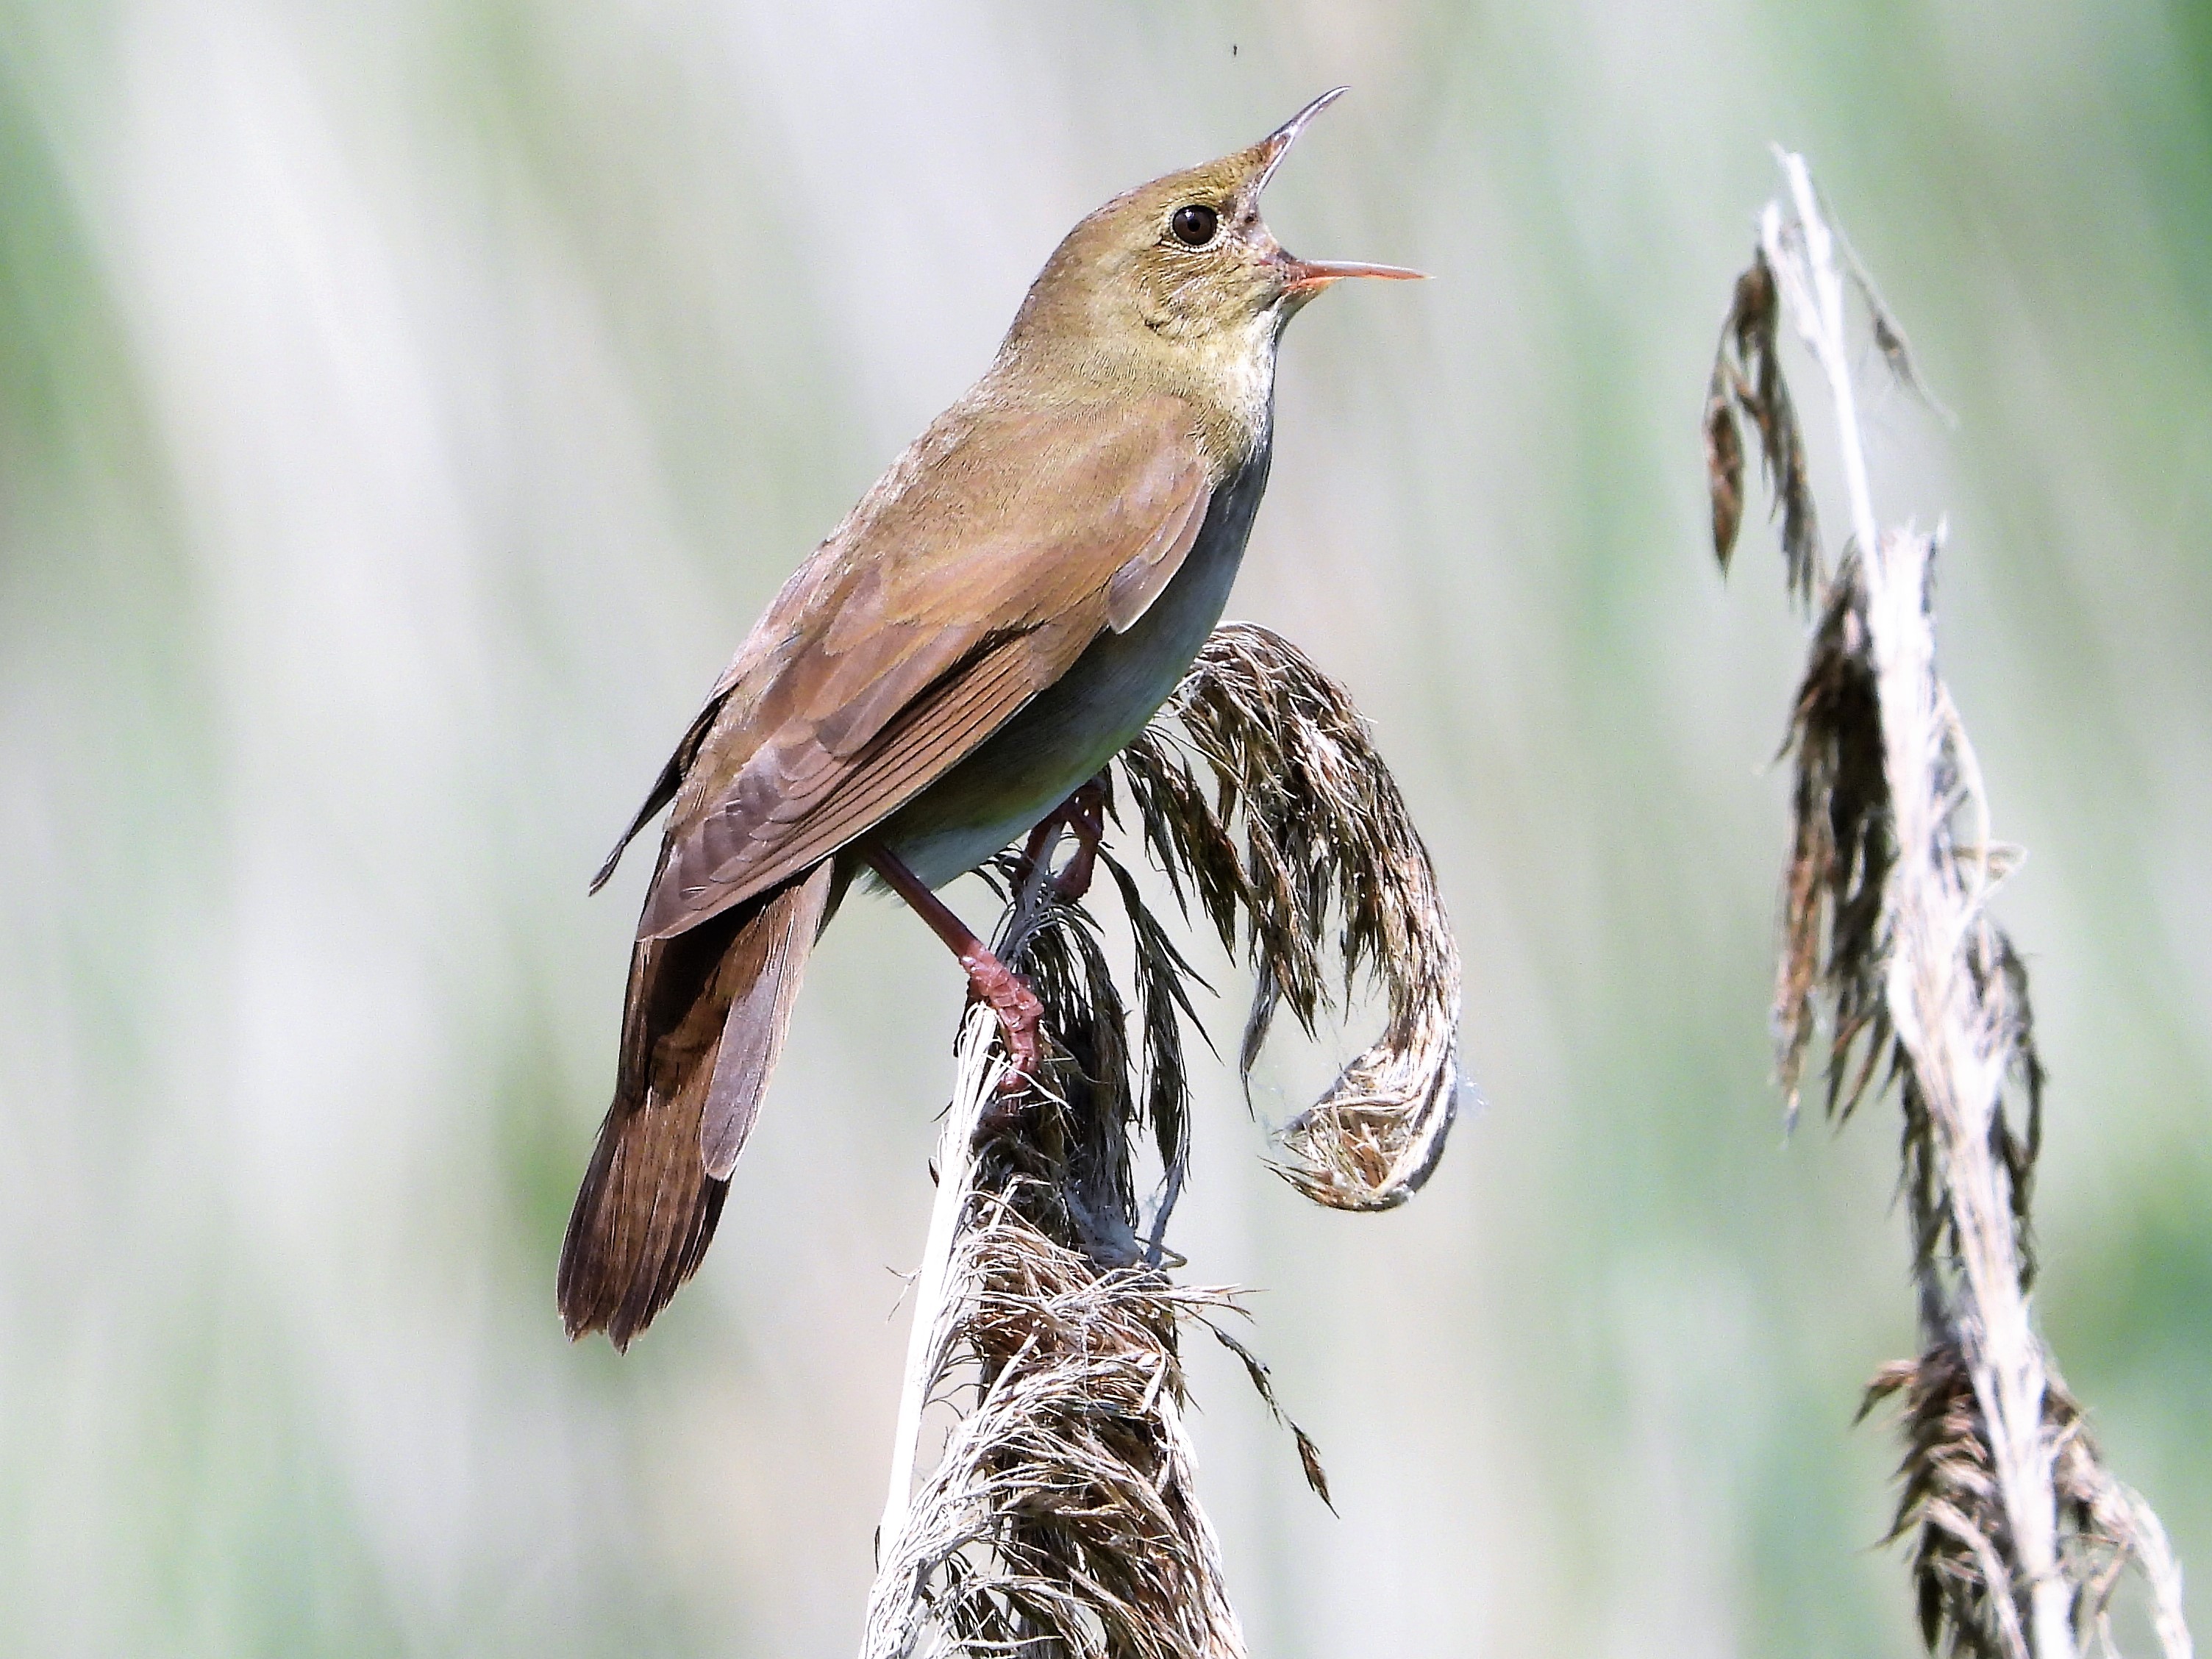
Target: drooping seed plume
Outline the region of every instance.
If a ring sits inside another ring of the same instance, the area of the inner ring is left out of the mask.
[[[1117,984],[1099,917],[1059,890],[1049,847],[1037,861],[1006,854],[987,872],[1006,904],[993,947],[1038,994],[1047,1059],[1015,1110],[996,1094],[1005,1066],[996,1020],[973,1009],[960,1037],[958,1083],[940,1148],[936,1215],[921,1272],[894,1470],[868,1617],[865,1659],[899,1659],[919,1650],[971,1656],[1030,1652],[1101,1659],[1239,1658],[1244,1650],[1214,1537],[1194,1490],[1181,1343],[1193,1329],[1210,1334],[1237,1355],[1267,1409],[1289,1431],[1308,1484],[1327,1503],[1328,1482],[1316,1443],[1284,1412],[1270,1369],[1229,1322],[1243,1314],[1231,1291],[1178,1284],[1164,1235],[1188,1177],[1190,1033],[1205,1039],[1193,993],[1206,990],[1126,857],[1098,852],[1130,935],[1133,989]],[[1343,690],[1278,635],[1236,623],[1218,629],[1161,717],[1117,763],[1110,798],[1186,912],[1194,906],[1259,981],[1242,1049],[1247,1073],[1282,1006],[1310,1032],[1331,1000],[1370,981],[1387,1008],[1384,1031],[1282,1135],[1282,1174],[1315,1201],[1352,1210],[1395,1206],[1419,1188],[1439,1158],[1456,1102],[1459,965],[1428,856],[1364,722]],[[959,1407],[928,1474],[911,1478],[925,1417]],[[1137,1192],[1135,1136],[1148,1128],[1162,1170],[1148,1216]]]
[[[1344,1210],[1387,1209],[1407,1200],[1432,1172],[1457,1109],[1461,965],[1428,854],[1365,722],[1343,689],[1281,635],[1247,623],[1217,629],[1168,707],[1173,726],[1157,723],[1118,762],[1147,844],[1181,894],[1194,895],[1230,951],[1244,955],[1257,981],[1238,1059],[1248,1077],[1279,1010],[1285,1007],[1310,1036],[1322,1011],[1366,974],[1382,992],[1388,1013],[1382,1035],[1346,1065],[1325,1096],[1284,1127],[1284,1177],[1314,1200]]]

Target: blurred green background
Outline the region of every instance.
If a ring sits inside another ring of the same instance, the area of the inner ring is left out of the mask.
[[[1786,777],[1771,767],[1801,643],[1757,508],[1727,586],[1706,550],[1697,420],[1714,329],[1774,178],[1767,141],[1802,147],[1960,422],[1954,433],[1893,392],[1869,410],[1883,515],[1950,514],[1943,644],[2007,835],[2033,851],[2001,908],[2031,961],[2055,1091],[2039,1194],[2042,1320],[2118,1469],[2160,1507],[2212,1613],[2212,21],[2203,3],[1138,4],[460,0],[0,0],[0,1650],[13,1655],[848,1654],[856,1644],[904,1334],[896,1273],[918,1257],[960,981],[918,924],[887,903],[852,906],[817,957],[785,1065],[702,1276],[627,1358],[563,1340],[550,1296],[560,1228],[610,1083],[625,945],[649,858],[593,902],[583,883],[757,609],[900,446],[983,367],[1034,269],[1076,217],[1126,185],[1250,141],[1328,84],[1352,83],[1272,187],[1269,220],[1299,252],[1419,264],[1435,283],[1331,295],[1289,336],[1274,481],[1231,611],[1285,629],[1356,689],[1431,837],[1471,971],[1465,1048],[1486,1097],[1418,1203],[1381,1218],[1313,1212],[1259,1167],[1264,1138],[1225,1083],[1202,1101],[1196,1183],[1177,1225],[1195,1278],[1258,1285],[1256,1341],[1329,1461],[1342,1519],[1321,1509],[1231,1366],[1196,1355],[1205,1481],[1258,1654],[1911,1654],[1902,1564],[1882,1550],[1892,1440],[1848,1423],[1864,1377],[1912,1344],[1889,1108],[1784,1139],[1765,1030]],[[1260,1104],[1279,1119],[1328,1065],[1328,1050],[1271,1061]]]

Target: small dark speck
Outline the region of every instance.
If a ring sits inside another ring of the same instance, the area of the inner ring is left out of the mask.
[[[1238,46],[1236,43],[1232,43],[1231,53],[1233,58],[1238,54]]]

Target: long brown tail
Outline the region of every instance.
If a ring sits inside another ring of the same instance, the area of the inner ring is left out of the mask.
[[[570,1218],[558,1271],[558,1303],[571,1338],[604,1328],[618,1350],[645,1328],[698,1266],[714,1234],[735,1160],[751,1127],[781,1047],[806,957],[830,905],[836,873],[827,860],[801,877],[672,939],[639,941],[634,947],[616,1092]]]

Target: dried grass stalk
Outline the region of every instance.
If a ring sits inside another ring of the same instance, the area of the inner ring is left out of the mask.
[[[866,1637],[864,1659],[897,1659],[918,1650],[1076,1659],[1237,1659],[1244,1652],[1213,1536],[1194,1492],[1180,1340],[1194,1319],[1239,1356],[1267,1408],[1291,1431],[1307,1480],[1326,1503],[1328,1485],[1315,1444],[1282,1411],[1267,1367],[1223,1322],[1237,1307],[1228,1291],[1178,1285],[1164,1269],[1165,1227],[1187,1174],[1189,1085],[1183,1036],[1198,979],[1122,861],[1101,850],[1134,945],[1133,999],[1115,984],[1097,918],[1059,892],[1048,848],[1036,864],[1006,856],[988,872],[1007,903],[995,948],[1039,993],[1048,1059],[1014,1111],[995,1092],[1005,1066],[993,1018],[972,1010],[960,1036],[957,1090],[944,1137]],[[1426,853],[1346,694],[1277,635],[1235,624],[1216,632],[1164,715],[1118,763],[1143,838],[1186,908],[1194,898],[1231,950],[1241,948],[1260,980],[1241,1056],[1247,1075],[1279,1006],[1310,1031],[1332,997],[1370,979],[1389,1003],[1385,1031],[1284,1134],[1285,1177],[1318,1201],[1355,1210],[1392,1207],[1420,1187],[1438,1158],[1455,1104],[1459,965]],[[1131,1141],[1148,1124],[1162,1159],[1164,1183],[1142,1237]],[[964,1405],[932,1472],[915,1487],[915,1455],[932,1404]]]
[[[1933,571],[1941,534],[1877,532],[1850,376],[1838,251],[1801,156],[1778,153],[1790,196],[1765,208],[1755,262],[1738,283],[1707,400],[1708,468],[1718,550],[1725,565],[1741,505],[1741,449],[1730,450],[1735,408],[1753,418],[1778,499],[1790,586],[1808,598],[1820,563],[1802,447],[1776,353],[1778,301],[1822,368],[1833,399],[1854,538],[1832,580],[1821,583],[1812,643],[1785,749],[1796,763],[1775,1017],[1780,1077],[1794,1112],[1802,1066],[1821,1012],[1829,1024],[1827,1102],[1831,1115],[1846,1116],[1879,1079],[1895,1079],[1903,1119],[1903,1188],[1911,1229],[1923,1352],[1877,1376],[1866,1401],[1901,1399],[1905,1449],[1895,1536],[1911,1531],[1921,1626],[1931,1651],[2062,1659],[2089,1630],[2109,1640],[2106,1608],[2121,1566],[2132,1562],[2149,1582],[2160,1641],[2169,1659],[2189,1654],[2178,1567],[2148,1506],[2105,1472],[2075,1404],[2057,1382],[2030,1315],[2029,1196],[2040,1137],[2042,1083],[2023,965],[1985,907],[2015,854],[1994,843],[1978,764],[1934,659]],[[1884,358],[1913,383],[1903,337],[1853,260],[1851,275]]]
[[[2008,1518],[1990,1456],[1990,1441],[1971,1367],[1959,1346],[1939,1344],[1918,1358],[1883,1366],[1869,1386],[1858,1415],[1863,1420],[1878,1404],[1895,1400],[1907,1449],[1899,1470],[1899,1498],[1889,1541],[1912,1537],[1919,1626],[1931,1650],[1948,1639],[1960,1651],[2025,1651],[2026,1638],[2014,1597],[1990,1590],[2007,1583]],[[2191,1647],[2180,1601],[2181,1577],[2162,1526],[2141,1497],[2115,1480],[2104,1467],[2078,1403],[2055,1376],[2048,1378],[2045,1401],[2045,1434],[2057,1449],[2054,1475],[2071,1577],[2080,1589],[2075,1625],[2094,1634],[2102,1650],[2111,1653],[2110,1600],[2127,1565],[2139,1562],[2153,1595],[2152,1620],[2165,1652],[2187,1654]]]
[[[972,1179],[993,1160],[963,1152],[1000,1073],[992,1017],[976,1010],[963,1030],[958,1096],[945,1133],[939,1203],[958,1218],[939,1273],[938,1299],[916,1310],[921,1365],[908,1375],[916,1398],[973,1394],[934,1468],[909,1502],[898,1489],[879,1538],[880,1564],[868,1608],[864,1659],[890,1659],[915,1652],[933,1626],[941,1652],[1018,1652],[1085,1659],[1239,1659],[1245,1650],[1226,1592],[1217,1541],[1195,1497],[1178,1340],[1182,1321],[1229,1306],[1227,1292],[1176,1286],[1157,1268],[1109,1267],[1048,1237],[1028,1212],[1044,1197],[1033,1176]]]

